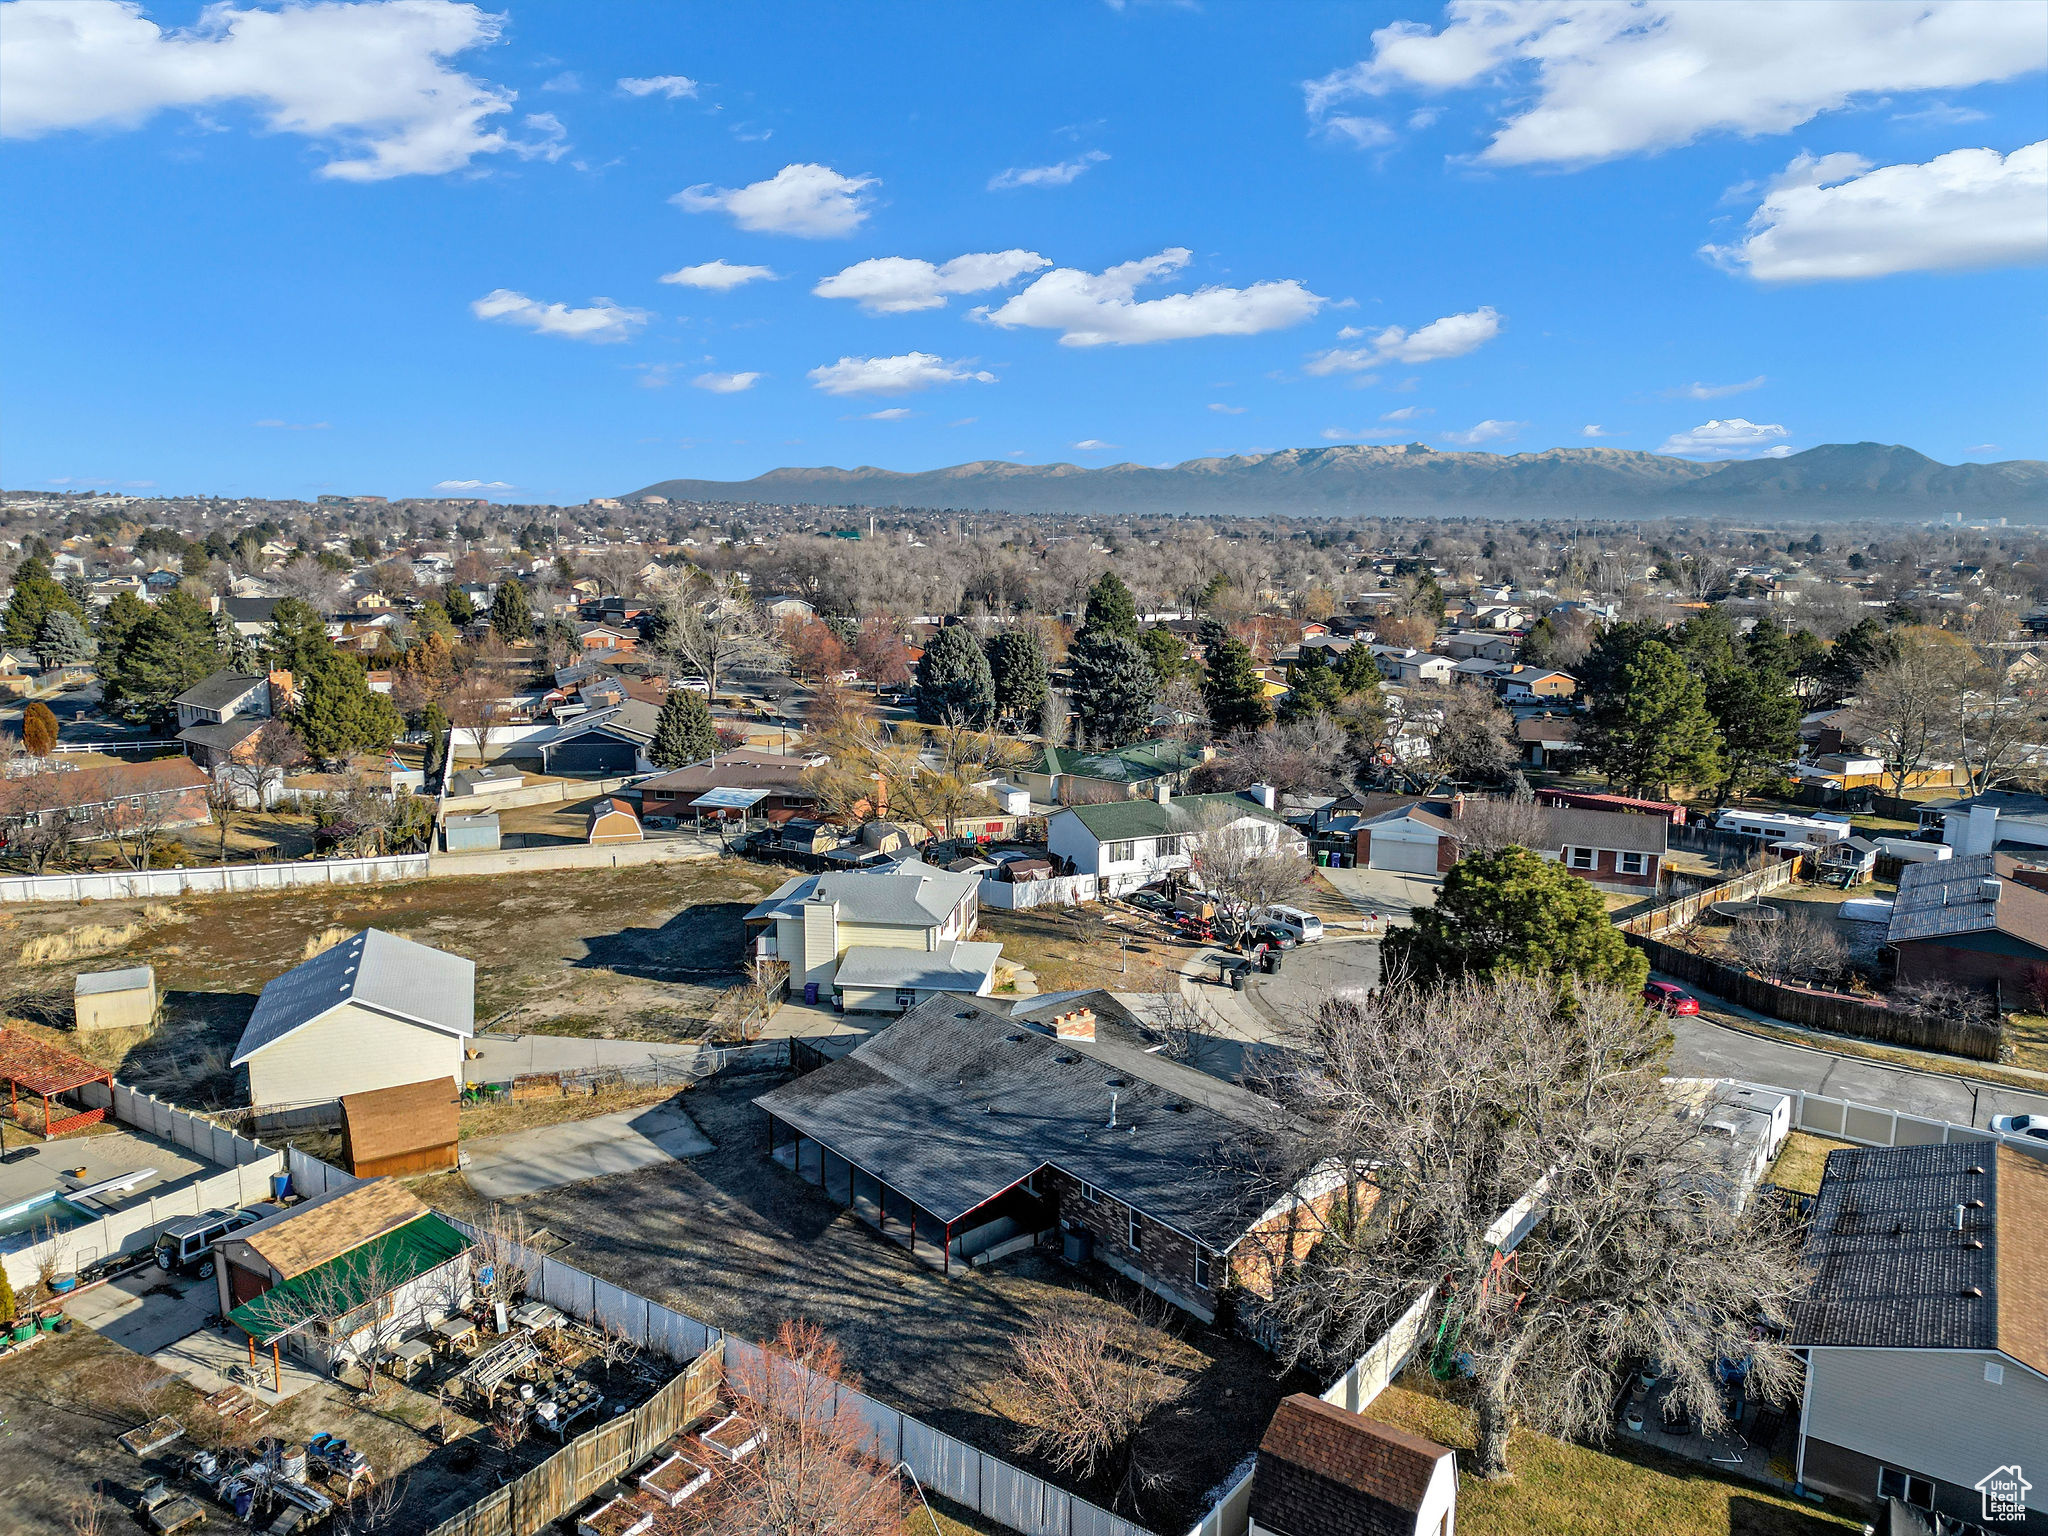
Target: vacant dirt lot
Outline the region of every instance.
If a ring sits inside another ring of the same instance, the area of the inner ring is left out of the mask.
[[[759,1339],[787,1318],[810,1318],[830,1330],[869,1390],[934,1426],[1047,1477],[1053,1473],[1021,1449],[1020,1407],[1010,1386],[1011,1342],[1054,1313],[1115,1305],[1074,1272],[1047,1258],[1028,1255],[974,1274],[945,1277],[914,1260],[765,1155],[761,1119],[749,1100],[782,1079],[762,1076],[716,1082],[688,1092],[682,1102],[717,1149],[696,1159],[549,1192],[518,1203],[528,1220],[567,1244],[560,1257],[727,1330]],[[1200,1498],[1253,1449],[1279,1399],[1308,1382],[1276,1374],[1272,1360],[1246,1341],[1190,1323],[1168,1345],[1168,1366],[1190,1383],[1180,1408],[1151,1430],[1159,1464],[1174,1468],[1176,1484],[1140,1513],[1155,1531],[1185,1527],[1198,1515]],[[415,1184],[418,1194],[445,1209],[477,1208],[457,1174]],[[1079,1490],[1107,1506],[1109,1491],[1080,1484]]]
[[[152,963],[165,999],[163,1024],[152,1036],[92,1040],[87,1047],[129,1083],[191,1102],[226,1106],[236,1097],[227,1061],[263,984],[343,933],[373,926],[466,956],[477,962],[476,1021],[502,1030],[680,1039],[705,1016],[715,995],[735,981],[745,910],[780,881],[780,872],[740,860],[719,862],[455,879],[158,902],[113,902],[12,911],[0,917],[0,991],[13,1015],[48,1024],[68,1024],[72,976],[79,971]]]

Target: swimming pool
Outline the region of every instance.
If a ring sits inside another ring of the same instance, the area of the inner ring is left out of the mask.
[[[29,1247],[48,1231],[62,1232],[99,1220],[99,1214],[65,1198],[62,1194],[52,1191],[17,1203],[0,1211],[0,1253],[13,1252]]]

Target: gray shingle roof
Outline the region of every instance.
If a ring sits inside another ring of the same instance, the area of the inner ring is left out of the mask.
[[[177,732],[177,740],[219,751],[229,751],[265,726],[269,721],[257,716],[238,716],[227,721],[194,725]]]
[[[845,951],[834,972],[835,986],[842,988],[911,988],[919,990],[975,993],[988,983],[1003,946],[998,942],[946,942],[927,952],[890,946],[854,946]]]
[[[369,928],[273,979],[264,988],[237,1047],[231,1065],[240,1065],[256,1053],[345,1003],[351,1002],[405,1021],[464,1038],[474,1034],[474,961]]]
[[[1902,870],[1887,941],[1894,944],[1995,931],[2048,950],[2048,894],[2011,879],[2017,861],[1990,853],[1906,865]]]
[[[814,899],[835,902],[841,922],[895,926],[930,926],[942,922],[970,891],[978,890],[981,878],[975,873],[954,874],[913,859],[880,871],[832,871],[791,879],[747,914],[747,920],[763,920],[783,916],[798,917],[804,902]]]
[[[1998,1349],[1998,1149],[1987,1143],[1920,1147],[1840,1149],[1829,1154],[1803,1254],[1815,1277],[1795,1319],[1792,1342],[1796,1347]],[[1964,1205],[1965,1230],[1959,1234],[1954,1227],[1956,1206]]]
[[[177,696],[172,704],[207,710],[222,709],[267,680],[265,675],[223,671],[214,673]]]
[[[1139,1074],[1153,1058],[1103,1060],[1083,1042],[1047,1036],[967,998],[947,997],[923,1003],[845,1057],[755,1099],[755,1104],[880,1179],[941,1221],[953,1221],[1050,1163],[1214,1249],[1228,1248],[1263,1210],[1266,1199],[1249,1176],[1229,1171],[1227,1149],[1281,1125],[1279,1107],[1245,1096],[1265,1113],[1239,1117],[1187,1099]]]
[[[1661,816],[1552,806],[1549,810],[1551,842],[1559,846],[1591,847],[1626,852],[1664,854],[1668,847],[1669,822]]]

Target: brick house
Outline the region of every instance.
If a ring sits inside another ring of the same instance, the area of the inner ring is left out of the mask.
[[[712,818],[745,816],[777,823],[817,814],[817,793],[805,783],[805,772],[828,761],[821,755],[786,755],[746,749],[721,750],[709,758],[640,782],[639,788],[642,818],[664,817],[687,822],[701,815]],[[694,801],[715,789],[764,790],[765,797],[743,813],[736,810],[693,810]]]
[[[843,1057],[753,1100],[764,1113],[769,1153],[921,1258],[946,1269],[1057,1241],[1070,1262],[1099,1262],[1207,1323],[1217,1321],[1237,1293],[1269,1294],[1274,1268],[1302,1258],[1320,1237],[1333,1206],[1362,1194],[1336,1166],[1320,1166],[1289,1188],[1275,1188],[1251,1170],[1243,1149],[1285,1147],[1299,1131],[1279,1104],[1151,1053],[1136,1023],[1098,995],[1102,1011],[1077,1005],[1045,1022],[1003,1013],[967,997],[942,997],[923,1003]]]
[[[2003,986],[2013,997],[2029,997],[2048,976],[2048,893],[2027,882],[2040,876],[2021,869],[2016,859],[2002,854],[1983,853],[1903,866],[1887,939],[1897,955],[1897,982],[1953,981],[1979,987]]]

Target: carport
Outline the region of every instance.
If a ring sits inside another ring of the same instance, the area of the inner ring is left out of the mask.
[[[0,1030],[0,1077],[7,1082],[9,1093],[9,1117],[19,1122],[19,1100],[22,1090],[42,1100],[44,1138],[51,1140],[102,1121],[108,1111],[103,1107],[86,1108],[55,1103],[61,1095],[94,1083],[106,1084],[111,1104],[112,1074],[77,1055],[44,1043],[15,1030]],[[69,1114],[57,1114],[57,1109],[70,1110]]]

